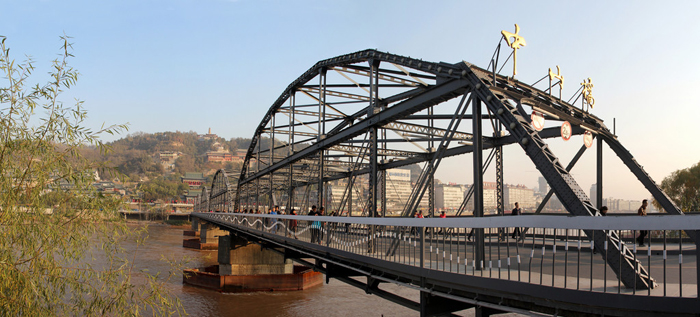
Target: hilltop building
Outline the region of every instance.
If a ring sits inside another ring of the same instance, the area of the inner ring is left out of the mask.
[[[167,170],[173,170],[175,166],[175,163],[178,158],[184,154],[178,151],[160,151],[154,154],[154,159],[156,163],[160,164]]]
[[[203,173],[190,172],[186,172],[184,176],[181,177],[182,184],[183,183],[187,183],[191,190],[192,189],[198,189],[206,182],[206,178],[203,175]]]
[[[233,161],[233,155],[227,150],[217,141],[212,144],[212,148],[213,147],[217,149],[212,151],[207,151],[206,154],[207,162],[212,162],[216,163],[229,162]]]
[[[242,162],[244,161],[247,154],[247,149],[236,149],[233,154],[233,160]]]
[[[202,189],[189,189],[185,195],[184,196],[185,203],[190,204],[196,203],[195,202],[198,196],[202,193]]]
[[[207,134],[199,135],[199,140],[216,140],[219,138],[218,135],[214,134],[211,133],[211,129],[210,127]]]

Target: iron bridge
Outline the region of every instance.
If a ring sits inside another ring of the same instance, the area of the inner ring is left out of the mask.
[[[342,216],[360,216],[375,221],[380,217],[411,218],[424,209],[430,217],[435,211],[435,173],[445,158],[464,158],[465,168],[472,171],[473,182],[453,216],[474,220],[489,215],[484,197],[484,176],[488,169],[495,169],[496,201],[492,214],[505,215],[504,180],[504,146],[523,152],[552,189],[534,213],[538,215],[554,194],[571,216],[598,217],[603,195],[603,147],[610,148],[669,216],[684,214],[656,184],[603,121],[590,112],[593,102],[589,91],[580,88],[568,102],[552,92],[552,87],[563,86],[563,78],[550,75],[549,84],[527,84],[498,73],[498,53],[486,69],[463,61],[455,63],[433,62],[369,49],[320,61],[291,83],[271,106],[253,134],[240,174],[220,170],[216,173],[211,187],[203,192],[195,204],[195,211],[237,212],[266,211],[277,205],[288,211],[294,209],[306,212],[312,204]],[[625,227],[600,230],[595,227],[581,228],[578,241],[590,241],[592,250],[605,250],[597,255],[626,289],[656,291],[659,277],[653,275],[620,234]],[[462,238],[466,229],[474,229],[468,236],[474,240],[465,242],[474,253],[474,273],[492,269],[493,234],[504,242],[506,227],[480,227],[460,219],[464,227],[452,227],[440,236],[449,241]],[[393,257],[401,251],[406,228],[389,223],[383,225],[369,224],[355,233],[371,237],[382,236],[389,245],[381,247],[371,242],[365,252]],[[595,147],[596,200],[592,202],[570,172],[589,147]],[[578,139],[588,138],[570,162],[561,162],[554,152],[559,137]],[[429,276],[443,276],[443,272],[428,272],[402,267],[416,274],[395,275],[412,286]],[[465,276],[467,282],[484,287],[477,296],[487,296],[501,281],[474,279]],[[238,231],[264,243],[283,244],[288,242],[244,230]],[[419,176],[407,181],[397,171],[421,163]],[[529,233],[548,241],[552,234],[547,231],[530,232],[525,228],[517,237],[522,243]],[[682,236],[694,242],[697,227],[683,228]],[[346,272],[346,268],[333,264],[326,272],[333,277],[333,268]],[[326,265],[332,260],[315,258]],[[551,288],[543,288],[543,292],[552,293]],[[555,245],[560,235],[554,232]]]

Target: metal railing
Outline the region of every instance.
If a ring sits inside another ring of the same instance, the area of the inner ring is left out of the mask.
[[[533,216],[431,219],[268,215],[225,213],[201,213],[199,217],[250,231],[321,245],[325,247],[392,262],[433,270],[527,283],[551,287],[595,292],[662,297],[698,298],[697,244],[689,239],[684,231],[700,231],[700,215],[675,216],[667,215],[640,217],[615,217]],[[632,258],[620,254],[619,262],[626,261],[645,267],[648,274],[642,277],[652,286],[639,289],[639,285],[626,286],[615,270],[609,265],[607,248],[616,240],[620,249],[629,249]],[[597,250],[592,240],[584,231],[607,236],[602,250]],[[483,229],[483,258],[478,260],[476,249],[482,245],[476,241],[479,229]],[[649,231],[641,247],[637,244],[640,231]]]

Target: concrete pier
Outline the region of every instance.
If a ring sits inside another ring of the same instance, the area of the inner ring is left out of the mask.
[[[225,292],[278,291],[286,291],[303,290],[323,283],[323,274],[302,266],[294,266],[291,259],[286,259],[282,253],[263,248],[259,245],[247,241],[239,237],[228,235],[218,235],[218,265],[202,268],[185,270],[183,276],[183,283],[194,286],[212,289]],[[208,234],[204,228],[201,233],[202,241],[211,241],[204,237],[211,234],[216,230],[210,229]]]
[[[268,249],[264,249],[259,245],[251,243],[239,237],[227,235],[229,236],[219,236],[218,249],[219,275],[255,275],[278,274],[289,274],[293,273],[293,264],[291,259],[285,259],[283,254]]]
[[[220,229],[217,225],[200,220],[198,221],[193,221],[192,224],[193,233],[186,231],[182,234],[189,236],[199,236],[199,238],[183,239],[183,247],[204,250],[217,250],[219,242],[219,237],[229,235],[228,231]]]

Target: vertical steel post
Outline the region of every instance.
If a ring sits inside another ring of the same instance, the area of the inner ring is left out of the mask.
[[[370,217],[377,217],[377,205],[378,183],[377,176],[378,168],[377,164],[378,148],[378,127],[375,125],[370,128],[370,164],[369,187],[369,211]],[[377,105],[378,94],[378,73],[379,61],[370,60],[370,104],[368,117],[374,116]],[[370,238],[368,241],[368,252],[375,252],[375,241],[374,237],[376,229],[375,225],[371,225],[369,230]]]
[[[423,268],[425,267],[425,236],[426,232],[425,227],[419,227],[417,228],[420,235],[420,256],[419,254],[420,260],[420,267]]]
[[[295,95],[293,91],[292,91],[289,98],[290,104],[289,126],[288,129],[289,134],[288,137],[288,158],[294,154],[294,119]],[[289,214],[293,206],[294,187],[293,186],[293,164],[289,164],[288,187],[288,193],[286,213]]]
[[[386,217],[387,195],[387,172],[385,168],[381,172],[381,210],[382,208],[381,215],[382,217]],[[381,129],[382,141],[383,139],[382,145],[382,149],[387,149],[386,136],[386,129]],[[382,156],[382,164],[386,164],[386,156]]]
[[[430,217],[434,217],[435,206],[434,204],[435,196],[434,179],[434,175],[435,171],[434,170],[429,174],[428,181],[428,206]],[[430,129],[429,144],[429,148],[432,153],[436,151],[435,146],[433,139],[434,135],[433,136],[434,130],[434,119],[432,119],[433,112],[433,108],[432,106],[428,108],[428,113],[430,118],[428,120],[428,125]],[[431,236],[432,234],[434,230],[431,230]]]
[[[258,134],[257,137],[258,138],[257,143],[256,165],[256,175],[260,170],[261,161],[260,158],[260,151],[262,138],[261,134]],[[256,209],[260,209],[259,208],[260,199],[259,201],[260,192],[260,185],[259,183],[260,177],[256,178],[256,194],[255,203]]]
[[[482,172],[483,168],[482,153],[483,148],[482,135],[481,108],[481,101],[477,98],[473,98],[473,113],[472,121],[473,131],[473,161],[474,215],[476,217],[484,217],[483,190],[483,176]],[[484,250],[484,228],[475,229],[476,234],[475,259],[475,269],[479,270],[483,269],[482,265],[485,258]]]
[[[496,179],[497,191],[496,195],[497,205],[498,214],[502,216],[505,215],[504,185],[503,162],[503,147],[499,145],[496,149]]]
[[[326,103],[325,105],[326,97],[326,69],[322,67],[319,71],[319,96],[318,135],[318,143],[325,138],[325,113]],[[318,190],[318,203],[319,209],[325,205],[323,180],[324,174],[324,156],[325,150],[321,150],[319,153],[319,161]]]
[[[347,212],[347,216],[352,216],[352,211],[353,197],[352,195],[354,184],[353,180],[352,182],[352,177],[349,177],[348,179],[349,185],[347,186],[349,186],[347,207],[348,208]]]
[[[496,170],[496,185],[497,189],[496,193],[497,211],[500,216],[505,216],[504,186],[503,159],[503,146],[499,146],[495,148]],[[499,228],[499,240],[507,240],[508,236],[505,228]],[[503,136],[501,134],[502,130],[502,126],[500,121],[497,126],[497,131],[495,131],[496,137],[499,138]]]
[[[260,201],[259,196],[260,198],[260,186],[259,182],[260,178],[257,178],[256,181],[256,194],[255,203],[256,209],[259,209]]]
[[[597,209],[601,208],[603,204],[603,138],[598,136],[597,141],[597,169],[596,192],[596,200],[595,205]]]
[[[271,119],[270,145],[269,166],[272,166],[274,162],[274,151],[275,129],[275,115],[273,112]],[[274,203],[273,194],[273,172],[270,172],[269,177],[270,178],[269,183],[270,188],[269,189],[269,209],[273,209]]]
[[[381,214],[382,217],[386,217],[387,195],[387,170],[383,170],[379,173],[381,173],[381,182],[380,186],[381,190]]]

